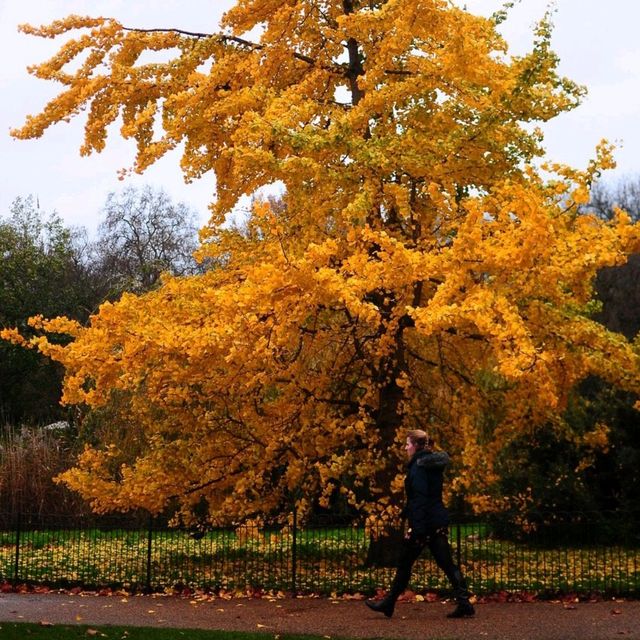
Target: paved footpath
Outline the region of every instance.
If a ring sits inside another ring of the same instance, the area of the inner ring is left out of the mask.
[[[361,601],[320,598],[258,599],[187,598],[172,596],[151,596],[40,594],[2,593],[0,597],[0,635],[3,621],[41,622],[94,625],[119,625],[253,631],[265,632],[266,638],[285,633],[314,634],[330,638],[375,638],[417,640],[439,639],[458,640],[473,638],[484,640],[609,640],[625,638],[640,640],[640,601],[607,600],[602,602],[567,604],[547,602],[523,603],[489,603],[476,605],[477,615],[474,619],[449,620],[444,616],[453,606],[439,602],[400,603],[393,618],[389,619],[368,610]]]

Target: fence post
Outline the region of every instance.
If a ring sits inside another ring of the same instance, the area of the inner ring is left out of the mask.
[[[151,581],[152,559],[152,538],[153,520],[153,516],[150,512],[149,517],[148,527],[147,548],[147,556],[146,579],[146,592],[149,593],[151,592]]]
[[[297,509],[294,501],[293,510],[293,524],[292,557],[292,573],[291,590],[294,596],[296,595],[297,587],[296,581],[297,567]]]
[[[21,512],[19,509],[17,513],[16,527],[15,550],[14,582],[14,586],[17,586],[19,578],[19,571],[20,549],[21,527]]]

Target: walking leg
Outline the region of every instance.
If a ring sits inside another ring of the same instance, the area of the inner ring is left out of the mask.
[[[447,616],[451,618],[460,618],[473,616],[475,612],[473,605],[469,601],[470,594],[467,588],[466,582],[462,573],[453,561],[450,547],[447,535],[443,532],[436,532],[430,537],[429,544],[429,548],[438,566],[444,571],[452,586],[453,592],[457,605],[456,609]]]
[[[398,563],[397,569],[388,594],[382,601],[365,600],[365,604],[374,611],[383,613],[387,617],[392,617],[395,608],[395,604],[400,595],[405,591],[410,579],[412,566],[422,550],[423,545],[417,544],[411,540],[404,540],[402,546],[400,557]]]

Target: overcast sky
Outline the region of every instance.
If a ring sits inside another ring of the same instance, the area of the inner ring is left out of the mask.
[[[0,0],[0,48],[2,63],[0,67],[0,155],[2,162],[0,189],[0,215],[5,215],[15,197],[34,194],[45,211],[56,210],[68,224],[84,226],[94,232],[107,193],[122,189],[125,184],[148,184],[164,188],[174,200],[186,202],[197,211],[203,223],[207,217],[207,204],[212,200],[215,186],[211,173],[190,186],[183,183],[176,154],[166,157],[141,176],[129,177],[124,183],[117,180],[117,170],[132,165],[133,145],[113,136],[103,153],[82,159],[78,151],[83,136],[81,120],[50,128],[40,140],[18,141],[9,138],[9,128],[21,125],[26,114],[35,113],[56,93],[56,85],[28,76],[26,66],[46,59],[56,51],[60,44],[18,33],[17,25],[22,23],[43,24],[70,14],[114,17],[129,27],[173,27],[214,33],[222,12],[233,4],[233,0],[146,0]],[[611,177],[640,173],[640,43],[636,34],[640,20],[640,3],[635,0],[556,0],[554,47],[561,59],[561,72],[589,88],[589,96],[579,108],[546,125],[546,148],[550,159],[583,168],[593,155],[594,146],[604,137],[624,145],[617,151],[618,168]],[[531,25],[544,14],[548,0],[522,0],[502,29],[514,53],[521,53],[531,44]],[[465,4],[472,11],[488,14],[503,3],[496,0],[467,0]]]

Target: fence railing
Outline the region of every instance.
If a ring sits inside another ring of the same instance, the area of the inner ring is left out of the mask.
[[[132,522],[122,518],[60,518],[48,522],[44,517],[0,515],[0,581],[60,586],[113,587],[149,591],[183,587],[234,590],[256,589],[302,593],[371,593],[378,586],[387,587],[393,576],[393,568],[372,564],[372,545],[386,547],[376,531],[357,522],[298,526],[292,517],[288,526],[259,527],[250,523],[236,528],[219,528],[198,533],[169,528],[150,518],[137,518]],[[552,593],[565,592],[640,595],[640,540],[632,534],[619,536],[599,535],[583,515],[570,531],[565,523],[514,531],[519,535],[508,535],[487,523],[455,519],[449,530],[452,550],[474,593],[483,594],[499,591]],[[425,550],[415,567],[411,587],[416,592],[448,590],[447,580]]]

